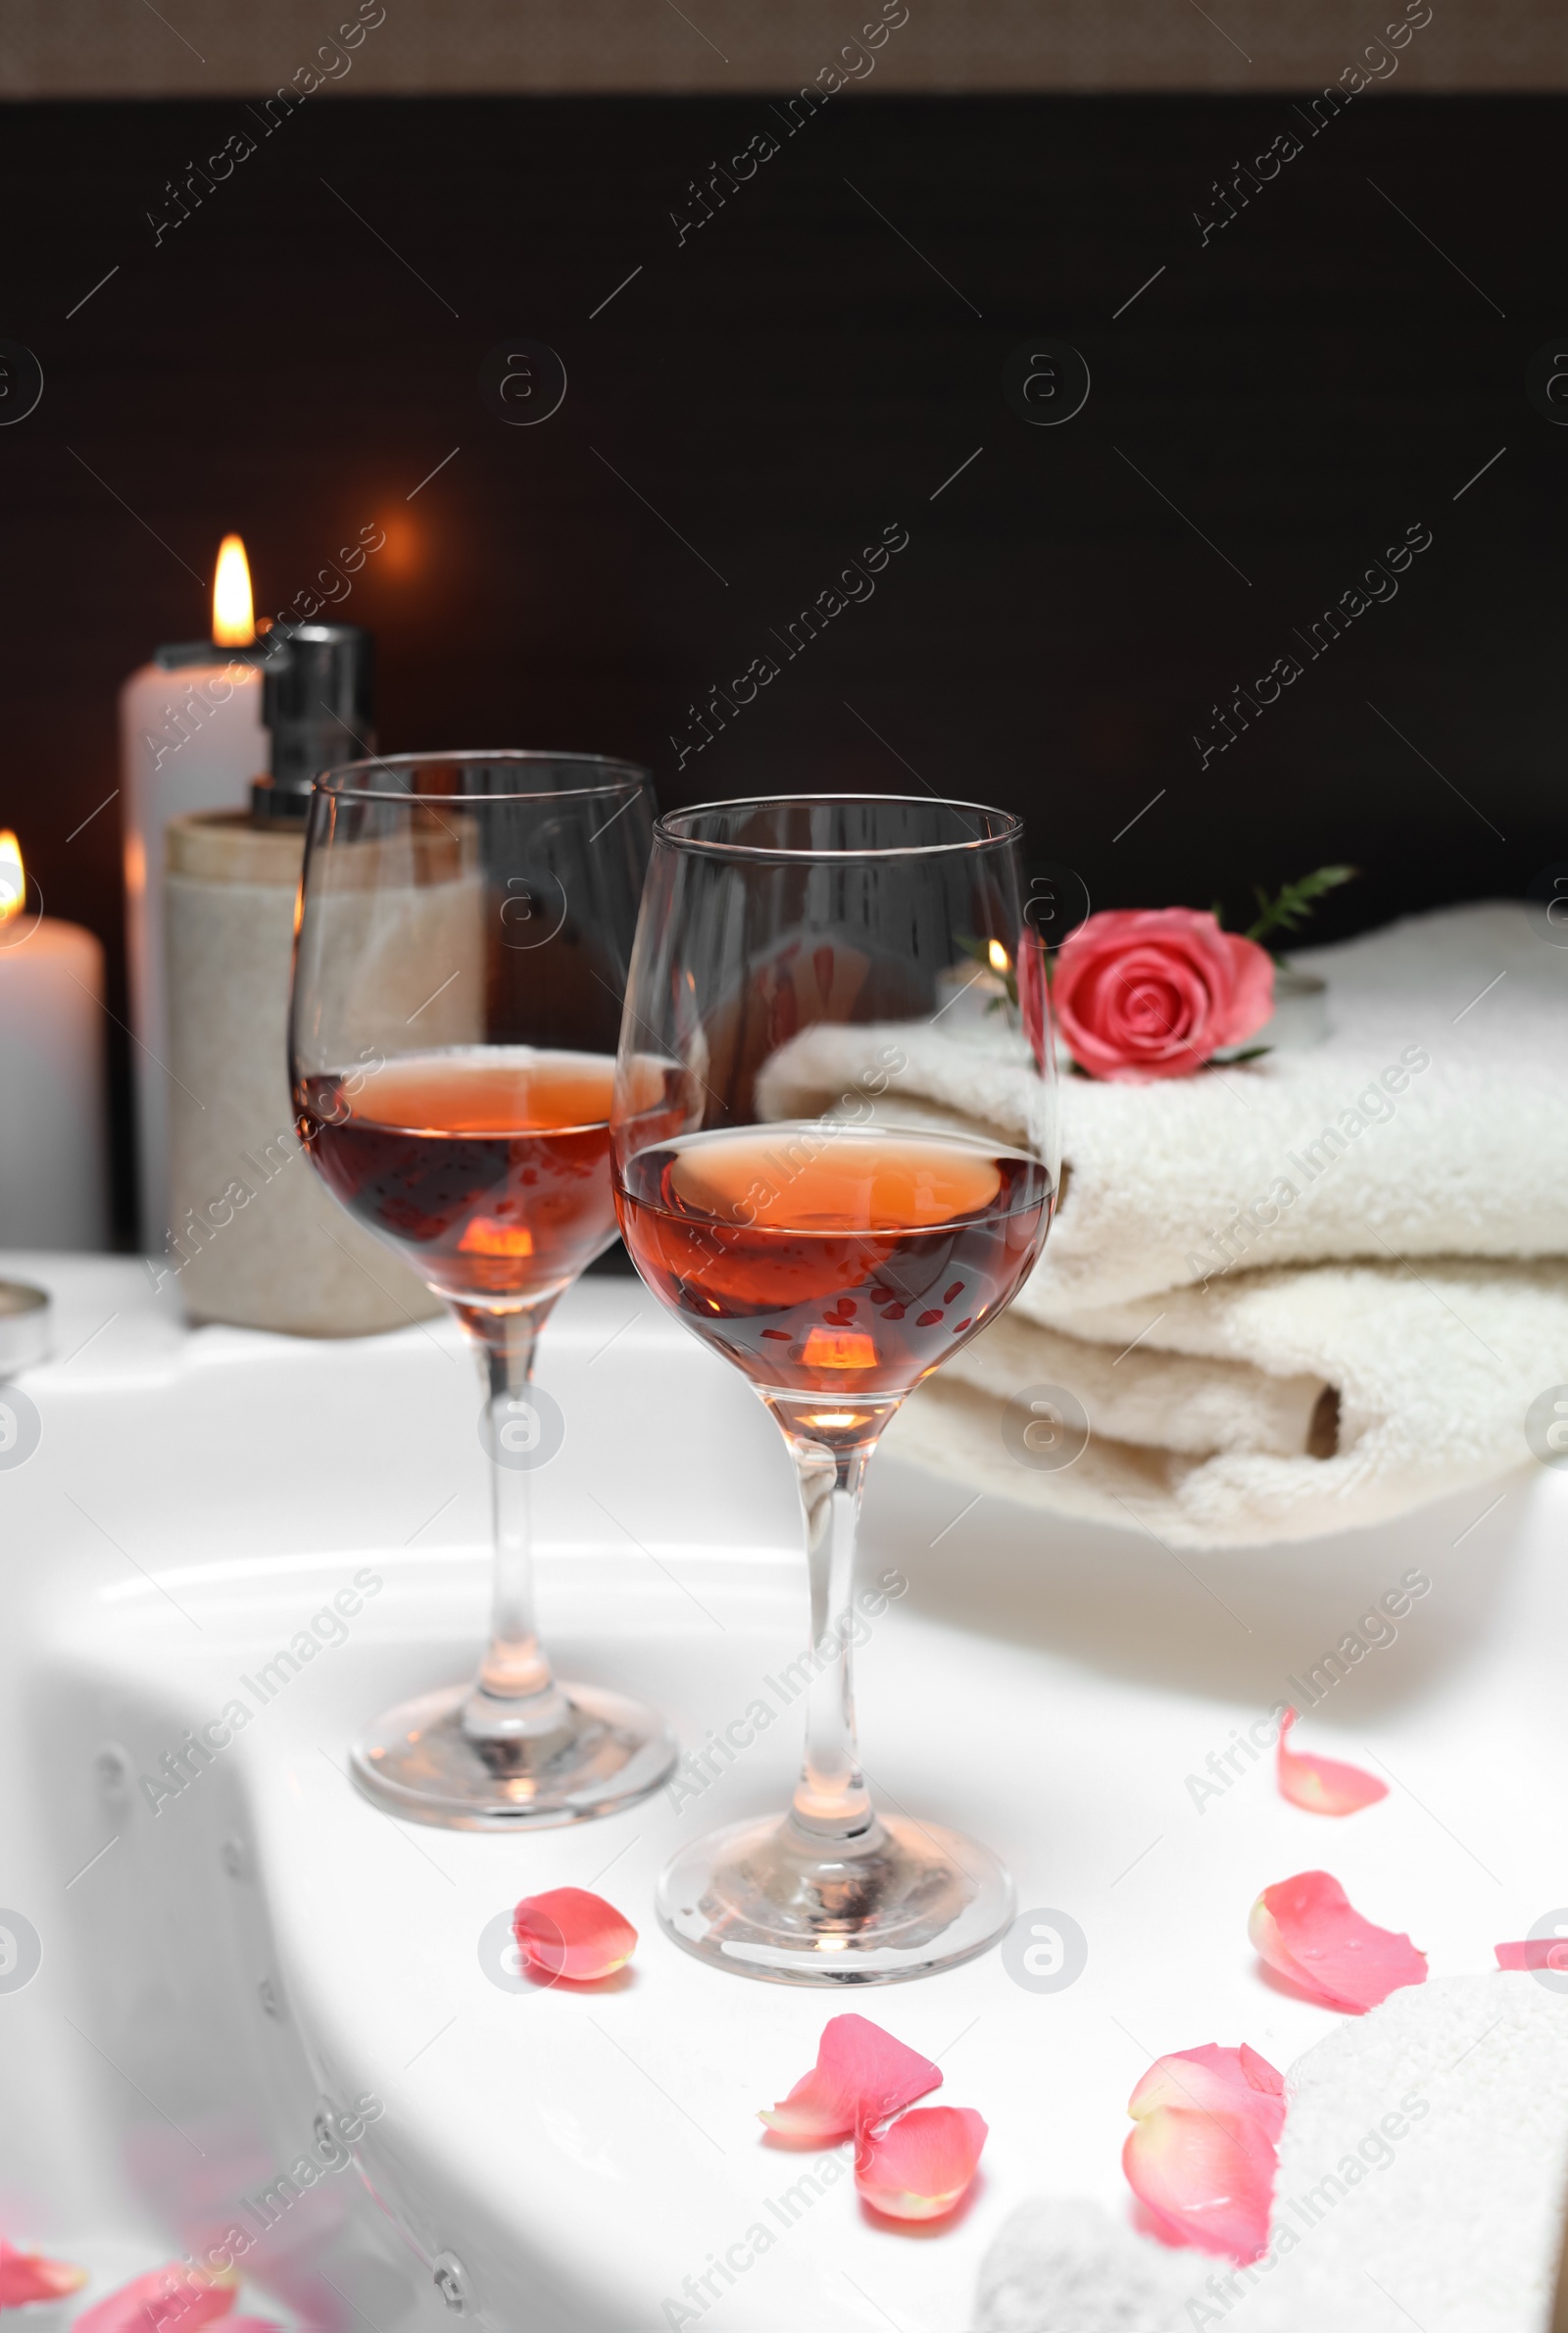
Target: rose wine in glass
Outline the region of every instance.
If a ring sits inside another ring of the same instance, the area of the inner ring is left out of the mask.
[[[551,1408],[531,1392],[536,1340],[554,1303],[616,1234],[608,1121],[615,1075],[614,1039],[648,842],[651,801],[644,772],[593,757],[514,753],[388,758],[326,772],[313,794],[295,960],[290,1055],[298,1122],[316,1168],[338,1200],[444,1298],[474,1342],[484,1381],[483,1439],[492,1464],[496,1585],[491,1639],[473,1682],[426,1693],[385,1715],[352,1751],[355,1780],[378,1805],[407,1817],[462,1829],[558,1824],[626,1807],[658,1786],[672,1765],[675,1745],[663,1721],[615,1692],[557,1681],[533,1621],[528,1474],[555,1454]]]
[[[659,1915],[676,1941],[719,1966],[777,1981],[836,1984],[891,1981],[954,1963],[989,1947],[1011,1919],[1012,1884],[990,1851],[961,1835],[876,1809],[858,1761],[850,1668],[856,1530],[866,1464],[882,1431],[914,1387],[1010,1302],[1042,1251],[1056,1189],[1054,1092],[1043,947],[1021,918],[1017,820],[985,807],[884,797],[809,797],[714,805],[669,815],[657,827],[627,995],[612,1118],[615,1201],[627,1249],[658,1299],[749,1380],[780,1425],[797,1469],[808,1557],[812,1674],[802,1773],[788,1812],[697,1840],[671,1862],[660,1883]],[[957,983],[983,979],[994,1009],[960,1033],[943,1019]],[[923,1089],[953,1095],[947,1114],[901,1100],[900,1075],[918,1062]]]
[[[533,1304],[555,1295],[602,1251],[616,1229],[609,1167],[609,1112],[614,1066],[612,1056],[500,1047],[458,1047],[403,1057],[380,1069],[371,1085],[351,1097],[341,1074],[304,1078],[314,1163],[336,1197],[370,1230],[398,1249],[431,1285],[460,1308],[474,1293]]]
[[[1008,1302],[1037,1255],[1051,1189],[1040,1163],[1015,1151],[989,1151],[941,1135],[844,1131],[810,1157],[811,1126],[789,1122],[770,1133],[718,1131],[649,1146],[629,1159],[619,1200],[626,1241],[646,1280],[666,1306],[760,1388],[818,1401],[852,1388],[901,1400],[966,1335]],[[792,1149],[802,1163],[778,1171]]]

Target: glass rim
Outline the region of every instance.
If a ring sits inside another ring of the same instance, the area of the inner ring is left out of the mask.
[[[652,774],[645,767],[618,758],[589,752],[512,748],[414,752],[370,756],[330,767],[314,777],[312,792],[334,799],[397,803],[470,804],[575,799],[597,795],[633,794],[642,787],[653,790]],[[602,783],[505,791],[422,793],[416,790],[352,782],[375,771],[413,771],[424,766],[450,765],[578,765],[606,773]]]
[[[925,857],[995,849],[1019,841],[1024,831],[1022,819],[995,807],[948,797],[851,792],[775,795],[704,803],[662,814],[654,822],[655,843],[680,851],[735,860],[843,862]],[[972,813],[999,823],[999,831],[958,841],[868,846],[862,848],[811,849],[714,840],[674,832],[676,822],[713,812],[856,803],[899,804]]]

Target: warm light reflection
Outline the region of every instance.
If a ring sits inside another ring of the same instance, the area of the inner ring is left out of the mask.
[[[531,1233],[525,1226],[504,1223],[478,1216],[465,1230],[458,1244],[460,1253],[496,1257],[530,1257],[534,1247]]]
[[[252,645],[256,637],[250,573],[242,537],[231,533],[223,538],[220,549],[214,582],[212,638],[220,646],[240,647]]]
[[[993,939],[988,943],[988,952],[991,968],[998,973],[1004,973],[1010,968],[1008,953],[1000,941]]]
[[[808,1334],[802,1353],[802,1361],[808,1367],[849,1369],[875,1366],[878,1357],[872,1336],[862,1331],[813,1326]]]
[[[22,913],[25,898],[25,874],[19,843],[14,831],[0,829],[0,925],[5,923]]]

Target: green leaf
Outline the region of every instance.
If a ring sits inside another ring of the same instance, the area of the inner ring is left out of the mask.
[[[1359,869],[1347,866],[1326,866],[1283,887],[1272,902],[1260,885],[1253,886],[1260,913],[1245,936],[1253,941],[1267,944],[1267,935],[1276,931],[1294,934],[1311,916],[1315,903],[1330,891],[1357,877]],[[1278,954],[1278,941],[1270,949]]]

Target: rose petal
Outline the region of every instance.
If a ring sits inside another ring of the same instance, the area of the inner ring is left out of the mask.
[[[1138,2121],[1162,2109],[1220,2112],[1249,2116],[1267,2142],[1277,2142],[1285,2120],[1284,2078],[1275,2067],[1245,2044],[1236,2049],[1211,2044],[1159,2058],[1137,2085],[1128,2103],[1128,2113]]]
[[[195,2329],[226,2316],[236,2296],[232,2274],[219,2276],[177,2261],[147,2272],[123,2286],[75,2319],[73,2333],[195,2333]]]
[[[1360,2013],[1384,2001],[1393,1991],[1427,1980],[1427,1960],[1406,1935],[1382,1929],[1365,1920],[1350,1906],[1340,1883],[1324,1871],[1304,1872],[1264,1890],[1250,1913],[1248,1935],[1266,1963],[1327,2004],[1348,2013]]]
[[[1287,1736],[1297,1721],[1297,1712],[1288,1708],[1280,1724],[1277,1754],[1277,1781],[1282,1797],[1306,1812],[1341,1817],[1375,1803],[1388,1795],[1388,1785],[1355,1765],[1290,1750]]]
[[[830,2017],[823,2029],[815,2064],[772,2110],[761,2111],[759,2117],[784,2138],[815,2146],[832,2144],[892,2116],[940,2085],[943,2078],[940,2068],[864,2017],[852,2012]]]
[[[599,1895],[568,1886],[520,1900],[514,1910],[513,1930],[521,1957],[536,1972],[585,1983],[609,1977],[625,1965],[635,1950],[638,1934],[624,1916]]]
[[[1275,2146],[1252,2111],[1160,2106],[1142,2117],[1124,2145],[1122,2162],[1128,2182],[1167,2242],[1190,2246],[1249,2262],[1266,2250],[1277,2160]]]
[[[87,2280],[86,2269],[48,2259],[40,2254],[25,2254],[0,2239],[0,2308],[19,2307],[37,2302],[58,2299],[79,2289]]]
[[[1545,1969],[1568,1974],[1568,1938],[1557,1936],[1499,1943],[1494,1947],[1499,1970],[1508,1971],[1537,1971]]]
[[[923,2108],[904,2114],[879,2133],[863,2126],[857,2145],[855,2184],[864,2200],[883,2214],[901,2219],[925,2220],[940,2216],[956,2208],[973,2179],[988,2133],[985,2119],[972,2109]]]

